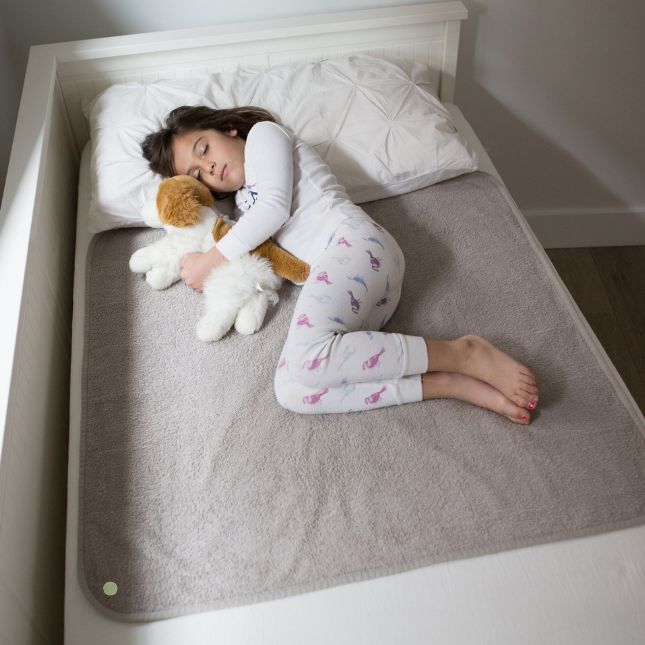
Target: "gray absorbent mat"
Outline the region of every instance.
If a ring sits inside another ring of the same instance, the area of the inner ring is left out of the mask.
[[[410,194],[363,205],[366,211],[397,238],[407,260],[402,303],[384,329],[445,340],[477,332],[535,371],[541,400],[530,427],[519,426],[487,410],[453,400],[438,400],[345,415],[300,415],[284,410],[274,397],[273,378],[299,289],[286,283],[260,331],[249,338],[232,331],[220,342],[205,344],[196,339],[195,326],[202,312],[201,296],[182,283],[157,293],[127,268],[131,253],[158,238],[161,232],[141,229],[111,231],[96,237],[88,259],[79,540],[79,576],[91,603],[116,619],[144,621],[273,599],[441,562],[642,524],[645,516],[645,447],[643,419],[506,192],[492,177],[478,171]],[[116,595],[104,593],[106,582],[117,583]]]

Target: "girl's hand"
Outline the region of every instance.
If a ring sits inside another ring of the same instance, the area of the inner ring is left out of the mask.
[[[228,261],[218,250],[217,247],[213,247],[211,250],[205,253],[187,253],[181,258],[180,263],[182,270],[180,274],[188,286],[199,292],[203,292],[203,285],[205,280],[213,269]]]

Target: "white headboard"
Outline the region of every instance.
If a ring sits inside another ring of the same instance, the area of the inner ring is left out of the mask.
[[[199,28],[41,46],[32,55],[55,55],[58,62],[57,74],[79,151],[89,138],[87,124],[81,110],[81,101],[93,98],[112,84],[133,81],[148,83],[165,78],[175,78],[200,73],[214,73],[242,67],[263,70],[281,64],[323,60],[353,53],[367,54],[380,57],[396,57],[423,62],[433,69],[441,101],[453,102],[460,22],[467,17],[467,10],[459,0],[372,10],[366,10],[257,22]]]

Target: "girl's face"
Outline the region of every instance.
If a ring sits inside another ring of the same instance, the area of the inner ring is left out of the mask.
[[[173,144],[173,158],[175,169],[178,174],[188,175],[196,178],[214,192],[235,192],[244,185],[244,160],[245,140],[237,135],[237,129],[224,133],[210,129],[196,131],[175,137]]]

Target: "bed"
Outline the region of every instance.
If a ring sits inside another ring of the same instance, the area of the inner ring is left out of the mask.
[[[241,25],[237,31],[222,27],[40,47],[32,51],[4,199],[0,262],[7,316],[3,318],[2,387],[5,418],[2,459],[2,523],[0,527],[3,634],[11,643],[32,632],[54,641],[60,633],[60,606],[41,601],[44,588],[60,595],[63,555],[60,542],[49,545],[44,535],[62,533],[64,500],[67,495],[67,556],[65,560],[65,643],[263,642],[276,643],[432,642],[557,643],[638,643],[645,632],[643,586],[645,579],[645,531],[642,526],[444,563],[280,599],[144,623],[119,622],[97,611],[80,588],[76,561],[78,517],[80,390],[84,320],[85,257],[91,240],[86,223],[88,181],[79,160],[89,134],[81,105],[112,83],[128,80],[150,81],[162,75],[188,75],[220,65],[263,67],[350,52],[418,58],[435,68],[441,98],[459,129],[479,155],[479,168],[502,181],[460,110],[453,104],[459,22],[467,16],[462,3],[450,2]],[[556,274],[553,279],[595,344],[596,351],[628,405],[637,409],[621,380]],[[527,226],[524,233],[539,251],[539,245]],[[7,280],[10,266],[12,276],[24,274],[24,280]],[[67,489],[61,475],[69,465]],[[78,186],[78,219],[74,227]],[[69,462],[65,450],[69,432]],[[67,400],[70,380],[69,422]]]

